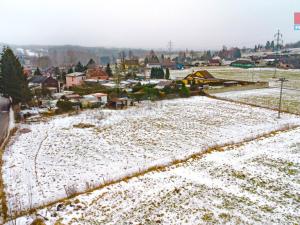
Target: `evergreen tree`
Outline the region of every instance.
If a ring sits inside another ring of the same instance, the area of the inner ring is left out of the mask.
[[[10,48],[4,47],[1,54],[0,67],[1,75],[0,73],[1,80],[0,85],[1,91],[5,97],[11,97],[13,101],[13,105],[21,102],[24,103],[28,102],[31,98],[31,95],[26,78],[23,73],[23,69],[18,59]]]
[[[153,78],[157,75],[156,74],[155,68],[151,68],[150,74],[150,78],[153,79],[155,79]]]
[[[144,60],[144,64],[147,65],[149,61],[147,56]]]
[[[40,70],[38,66],[34,73],[34,77],[35,76],[43,75],[42,74]]]
[[[233,53],[233,55],[234,59],[241,58],[241,52],[239,48],[236,48]]]
[[[54,73],[56,76],[60,75],[60,71],[59,67],[55,67],[54,69]]]
[[[74,72],[72,67],[68,69],[68,74],[69,74]]]
[[[166,79],[170,79],[170,75],[169,68],[166,68],[165,80]]]
[[[81,63],[80,61],[76,64],[75,68],[75,72],[83,72],[85,68],[84,67]]]
[[[190,90],[186,87],[184,83],[182,83],[182,86],[179,93],[181,97],[189,97],[190,95]]]
[[[94,69],[96,66],[96,62],[91,58],[85,67],[87,69]]]
[[[165,75],[163,68],[159,68],[159,78],[157,79],[164,79]]]
[[[258,48],[257,45],[255,45],[254,50],[254,52],[257,52]]]
[[[107,73],[109,77],[112,77],[113,76],[112,71],[110,67],[110,63],[109,65],[108,63],[105,69],[106,74]]]
[[[164,79],[164,70],[161,68],[151,68],[150,77],[152,79]]]
[[[270,41],[267,41],[265,48],[268,49],[272,48],[271,47],[271,45]]]
[[[274,41],[272,41],[270,47],[272,50],[273,52],[275,48],[275,44]]]
[[[67,75],[65,71],[63,71],[60,77],[60,81],[64,83],[66,83],[66,75]]]

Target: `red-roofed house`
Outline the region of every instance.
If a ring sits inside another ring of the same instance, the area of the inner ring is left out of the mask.
[[[108,74],[100,68],[96,68],[92,69],[88,69],[86,73],[86,77],[87,79],[102,80],[108,80],[109,78]]]

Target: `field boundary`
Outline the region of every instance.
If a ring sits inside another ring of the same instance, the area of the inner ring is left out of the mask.
[[[286,132],[300,127],[300,125],[296,125],[286,124],[278,129],[249,137],[245,137],[242,141],[236,143],[232,142],[226,143],[222,145],[215,145],[202,150],[191,154],[186,156],[181,159],[175,159],[165,164],[160,164],[152,166],[143,170],[139,170],[130,174],[123,176],[125,177],[104,181],[102,184],[94,186],[82,192],[75,193],[70,196],[56,200],[40,206],[31,209],[18,212],[14,215],[7,215],[5,222],[13,221],[20,217],[33,214],[39,210],[52,206],[56,204],[66,202],[80,195],[86,194],[96,190],[99,190],[112,185],[122,182],[126,182],[131,179],[139,177],[152,172],[159,172],[168,170],[171,166],[177,166],[180,164],[188,162],[189,160],[196,159],[200,158],[207,154],[214,152],[219,152],[223,151],[228,147],[238,147],[250,142],[256,140],[263,138],[267,138],[283,132]]]
[[[259,108],[266,109],[278,112],[280,110],[278,109],[269,107],[256,104],[251,103],[247,103],[243,101],[240,101],[227,98],[215,96],[216,95],[211,95],[210,93],[204,92],[206,97],[213,99],[235,103],[250,106]],[[281,112],[288,114],[299,116],[300,116],[300,113],[291,112],[287,110],[282,109]]]
[[[6,221],[8,216],[8,209],[6,199],[6,195],[4,189],[3,175],[2,171],[3,161],[3,156],[5,149],[5,148],[9,142],[11,137],[16,133],[17,129],[16,127],[9,131],[7,136],[0,147],[0,192],[1,204],[0,219],[0,223]]]
[[[269,86],[269,82],[249,82],[250,84],[243,85],[233,86],[218,88],[204,90],[205,93],[210,94],[214,94],[227,92],[236,91],[244,91],[258,89],[270,88]],[[231,80],[230,81],[242,82],[246,82],[248,81],[235,80]]]

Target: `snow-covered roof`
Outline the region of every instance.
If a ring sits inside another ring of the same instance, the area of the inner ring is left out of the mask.
[[[74,77],[85,76],[85,73],[79,72],[73,72],[75,73],[70,73],[65,76],[69,77]]]

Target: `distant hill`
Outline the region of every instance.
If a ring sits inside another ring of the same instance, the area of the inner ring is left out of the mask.
[[[85,64],[92,58],[99,64],[109,61],[112,63],[119,57],[120,52],[124,51],[127,56],[130,50],[132,55],[139,57],[144,57],[150,50],[142,49],[116,48],[94,47],[89,47],[69,45],[54,46],[42,45],[13,45],[2,43],[0,43],[0,50],[2,50],[3,46],[10,46],[13,50],[23,61],[27,59],[34,65],[35,65],[40,57],[48,58],[49,64],[54,66],[68,64],[75,64],[80,61]]]
[[[300,48],[300,41],[297,42],[288,44],[286,44],[287,49],[288,48]]]

